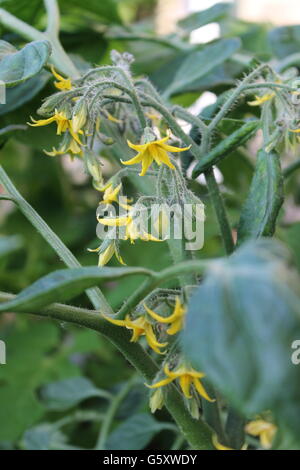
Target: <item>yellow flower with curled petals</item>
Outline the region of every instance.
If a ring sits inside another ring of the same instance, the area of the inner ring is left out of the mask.
[[[142,144],[137,145],[132,143],[128,140],[127,142],[129,147],[137,151],[138,153],[136,156],[129,160],[125,161],[121,160],[124,165],[131,165],[139,163],[143,164],[142,165],[142,170],[139,176],[144,176],[146,173],[150,165],[155,161],[159,165],[163,164],[167,165],[170,169],[175,169],[169,157],[168,152],[182,152],[189,149],[190,147],[181,148],[165,144],[170,138],[169,133],[167,136],[159,140],[152,141]]]
[[[80,139],[79,134],[80,132],[82,135],[82,131],[74,132],[71,119],[69,119],[64,111],[59,111],[55,108],[55,113],[51,117],[46,119],[36,120],[31,117],[32,123],[28,122],[29,125],[33,127],[45,126],[50,124],[54,122],[57,124],[57,136],[68,131],[71,135],[74,141],[79,145],[83,145]],[[75,148],[74,143],[72,145],[74,150]],[[72,153],[77,153],[76,151]]]
[[[159,388],[165,386],[177,379],[179,380],[179,384],[182,391],[185,397],[189,399],[192,398],[191,389],[192,384],[200,396],[206,399],[207,401],[214,402],[215,400],[210,398],[207,393],[200,380],[201,378],[205,377],[205,374],[201,372],[198,372],[191,368],[189,368],[183,365],[179,366],[176,370],[170,371],[167,363],[164,368],[164,372],[167,377],[160,381],[151,385],[147,385],[150,389]]]
[[[165,331],[170,335],[174,335],[180,331],[183,327],[186,310],[185,306],[182,305],[179,297],[176,297],[176,301],[174,309],[172,314],[167,317],[163,317],[159,315],[149,308],[144,304],[144,306],[147,312],[152,318],[161,323],[169,323],[170,327]]]
[[[121,183],[116,187],[114,189],[111,182],[110,184],[106,186],[104,190],[103,199],[101,202],[101,204],[111,204],[114,202],[118,202],[118,195],[122,187],[122,183]]]
[[[55,113],[50,118],[44,119],[36,120],[31,117],[32,123],[28,122],[29,125],[33,127],[45,126],[50,124],[54,121],[57,125],[57,135],[60,135],[64,132],[68,130],[70,126],[70,122],[66,115],[67,114],[63,111],[59,111],[55,108]]]
[[[270,100],[274,98],[276,94],[273,92],[271,93],[267,93],[262,96],[259,96],[255,95],[255,100],[253,101],[247,102],[248,105],[253,106],[259,106]]]
[[[135,224],[134,219],[130,214],[125,216],[121,216],[117,218],[98,218],[98,222],[104,225],[114,227],[125,227],[125,233],[123,239],[126,240],[130,240],[131,243],[134,244],[135,240],[140,239],[144,241],[162,241],[143,231],[141,232]]]
[[[270,449],[272,446],[273,439],[278,428],[272,423],[266,421],[262,419],[258,419],[248,423],[245,427],[245,431],[252,436],[259,437],[261,445],[264,449]]]
[[[147,320],[145,316],[141,316],[133,320],[131,320],[129,315],[126,316],[125,320],[114,319],[105,315],[103,315],[105,319],[115,325],[125,327],[133,331],[131,342],[137,342],[141,336],[145,336],[148,344],[157,354],[165,354],[161,350],[161,348],[167,347],[167,343],[159,343],[156,338],[153,328],[152,324]]]
[[[68,78],[66,79],[59,74],[52,65],[51,68],[52,73],[57,80],[57,81],[54,82],[55,87],[60,90],[62,91],[71,90],[72,88],[72,84],[70,79]]]
[[[83,153],[82,149],[76,140],[69,134],[64,140],[62,144],[59,148],[60,149],[55,149],[55,147],[52,148],[52,151],[48,151],[44,150],[44,153],[50,156],[54,156],[63,155],[69,153],[73,155],[78,155],[82,157]]]
[[[109,262],[111,258],[115,255],[117,259],[122,265],[126,265],[126,264],[122,258],[116,245],[114,241],[113,241],[108,245],[109,246],[102,251],[101,250],[101,246],[95,249],[88,249],[89,252],[95,252],[99,253],[98,267],[99,266],[104,266]]]

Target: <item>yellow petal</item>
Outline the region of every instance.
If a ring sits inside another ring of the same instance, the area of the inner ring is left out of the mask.
[[[165,150],[172,153],[181,152],[189,150],[191,147],[191,145],[187,147],[182,148],[168,145],[164,144],[160,146]]]
[[[127,326],[128,321],[124,320],[115,319],[106,315],[102,314],[102,315],[106,320],[115,325],[120,326]]]
[[[179,320],[174,321],[172,325],[166,330],[167,334],[172,335],[174,335],[178,333],[182,329],[183,325],[183,320],[181,319],[177,319]]]
[[[233,450],[235,449],[222,445],[224,444],[219,443],[218,439],[216,434],[213,434],[212,437],[212,442],[214,446],[217,450]]]
[[[214,402],[216,400],[211,398],[210,398],[205,389],[198,378],[193,378],[193,383],[196,389],[200,396],[201,396],[206,399],[206,400],[210,402]]]
[[[123,226],[128,224],[132,221],[131,217],[125,216],[124,217],[114,218],[116,219],[102,218],[103,219],[99,218],[97,219],[99,223],[103,224],[101,225],[112,226]]]
[[[151,385],[145,384],[147,387],[152,389],[162,387],[166,385],[167,385],[173,381],[173,379],[169,377]]]
[[[137,155],[129,160],[123,161],[125,160],[121,160],[122,164],[127,165],[132,165],[138,163],[140,163],[142,161],[143,157],[143,153],[138,153]]]
[[[256,99],[253,101],[247,102],[248,105],[253,106],[258,106],[271,99],[275,96],[275,93],[268,93],[260,97],[259,96],[255,96]]]
[[[188,374],[185,374],[179,377],[179,383],[185,397],[188,398],[192,398],[192,396],[190,392],[190,388],[192,379],[191,378]]]
[[[127,139],[127,143],[129,147],[139,152],[144,152],[147,148],[149,144],[150,143],[142,144],[134,144],[132,143],[128,140]]]
[[[168,317],[163,317],[159,315],[152,310],[145,305],[147,304],[143,304],[144,307],[147,312],[152,318],[161,323],[169,323]]]

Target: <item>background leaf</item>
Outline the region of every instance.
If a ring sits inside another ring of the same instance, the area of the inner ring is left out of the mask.
[[[191,52],[184,61],[179,68],[168,88],[166,89],[165,94],[169,96],[175,93],[182,92],[188,85],[206,75],[210,72],[217,66],[221,64],[230,57],[239,49],[241,43],[238,38],[233,38],[229,39],[223,39],[213,44],[208,45],[203,48],[203,50]]]
[[[66,379],[60,381],[48,384],[41,389],[40,396],[43,403],[48,409],[58,411],[66,410],[75,406],[82,401],[92,397],[99,397],[107,399],[110,395],[106,392],[95,387],[91,381],[83,377],[74,377]]]
[[[272,410],[278,423],[284,423],[296,435],[300,429],[298,415],[300,411],[300,381],[298,368],[291,362],[291,345],[294,339],[300,338],[299,280],[298,276],[293,277],[287,263],[285,251],[273,242],[263,240],[243,245],[237,252],[228,259],[217,261],[202,284],[191,299],[188,311],[186,326],[183,336],[183,345],[185,353],[197,370],[203,370],[218,390],[226,396],[232,405],[245,415],[250,417],[265,410]]]
[[[283,201],[283,182],[279,157],[276,152],[272,152],[268,153],[261,149],[258,153],[255,171],[247,198],[241,213],[238,229],[238,239],[239,243],[250,237],[269,236],[274,234],[276,220]]]
[[[131,416],[131,417],[123,422],[110,434],[106,443],[106,450],[140,450],[144,448],[158,432],[162,431],[167,426],[163,423],[157,422],[150,414],[143,413]]]
[[[40,72],[42,68],[46,63],[50,55],[51,51],[50,43],[47,41],[33,41],[17,52],[5,55],[0,62],[0,79],[9,87],[17,85],[27,80]]]

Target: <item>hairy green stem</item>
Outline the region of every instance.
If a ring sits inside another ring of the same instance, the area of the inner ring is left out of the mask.
[[[82,266],[80,264],[72,253],[32,207],[21,195],[8,176],[0,164],[0,184],[2,185],[13,202],[15,202],[21,211],[47,242],[54,250],[69,268],[80,267]],[[98,309],[109,314],[114,313],[99,288],[87,289],[87,294],[96,309]]]

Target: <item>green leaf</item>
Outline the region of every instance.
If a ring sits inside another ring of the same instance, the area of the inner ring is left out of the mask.
[[[43,423],[33,428],[29,429],[25,432],[23,437],[21,443],[22,448],[26,450],[54,450],[61,447],[61,445],[66,443],[67,437],[58,429],[52,424],[48,423]]]
[[[291,362],[292,351],[291,346],[293,341],[300,338],[299,279],[296,274],[292,272],[287,254],[281,245],[269,240],[250,241],[236,251],[232,257],[214,262],[202,285],[198,287],[189,304],[186,325],[182,340],[184,352],[195,368],[206,373],[208,378],[220,392],[224,394],[232,405],[245,415],[250,416],[268,409],[274,413],[276,421],[285,423],[288,428],[299,434],[300,428],[299,417],[300,407],[300,381],[299,368]]]
[[[106,450],[140,450],[146,447],[146,446],[156,434],[166,428],[166,424],[157,422],[151,415],[145,413],[141,413],[136,415],[132,416],[121,424],[110,434],[106,443]]]
[[[193,13],[185,18],[178,22],[178,26],[185,30],[185,31],[190,32],[207,24],[214,22],[218,22],[229,14],[232,8],[232,5],[225,3],[219,3],[205,10]]]
[[[24,104],[28,102],[42,90],[50,78],[50,74],[43,70],[42,72],[23,83],[11,88],[6,89],[6,103],[1,105],[0,106],[0,116],[10,112],[18,108]]]
[[[3,424],[0,429],[0,440],[17,440],[27,428],[32,426],[43,416],[44,408],[36,395],[38,387],[50,381],[58,380],[64,377],[75,376],[79,368],[70,362],[65,349],[63,352],[58,346],[59,342],[60,330],[53,322],[40,321],[27,323],[23,320],[22,325],[15,326],[6,337],[0,336],[6,341],[7,359],[6,365],[0,367],[0,402],[4,405],[0,406],[0,420]]]
[[[268,153],[261,149],[258,153],[255,171],[247,199],[242,210],[238,230],[238,239],[239,243],[248,238],[255,238],[261,236],[270,236],[274,234],[277,216],[283,202],[283,183],[279,155],[275,152]]]
[[[33,41],[20,50],[14,53],[4,55],[0,62],[0,79],[9,87],[17,85],[27,80],[40,72],[43,67],[46,63],[51,53],[51,47],[49,41]]]
[[[61,302],[69,300],[81,293],[88,288],[95,286],[102,282],[118,279],[128,276],[142,274],[147,275],[151,275],[151,271],[141,268],[113,268],[105,267],[101,268],[95,267],[78,268],[59,270],[43,277],[19,293],[14,300],[0,304],[0,311],[5,311],[9,310],[14,311],[32,312],[37,310],[54,302]]]
[[[216,67],[232,56],[232,54],[238,50],[240,46],[240,40],[237,38],[232,38],[228,39],[223,39],[204,47],[203,50],[194,51],[188,55],[179,68],[168,88],[166,89],[165,94],[167,96],[184,91],[191,83],[203,77],[213,70]]]
[[[300,25],[295,25],[293,26],[289,26],[279,27],[274,29],[270,31],[268,37],[270,46],[274,55],[281,59],[285,58],[289,55],[299,52],[300,42]]]
[[[7,55],[17,52],[17,49],[11,44],[3,40],[0,40],[0,61]]]
[[[110,398],[109,393],[94,386],[92,382],[86,378],[82,377],[74,377],[66,379],[60,381],[48,384],[41,389],[40,396],[44,405],[50,410],[59,411],[63,411],[73,407],[82,401],[92,397]]]

